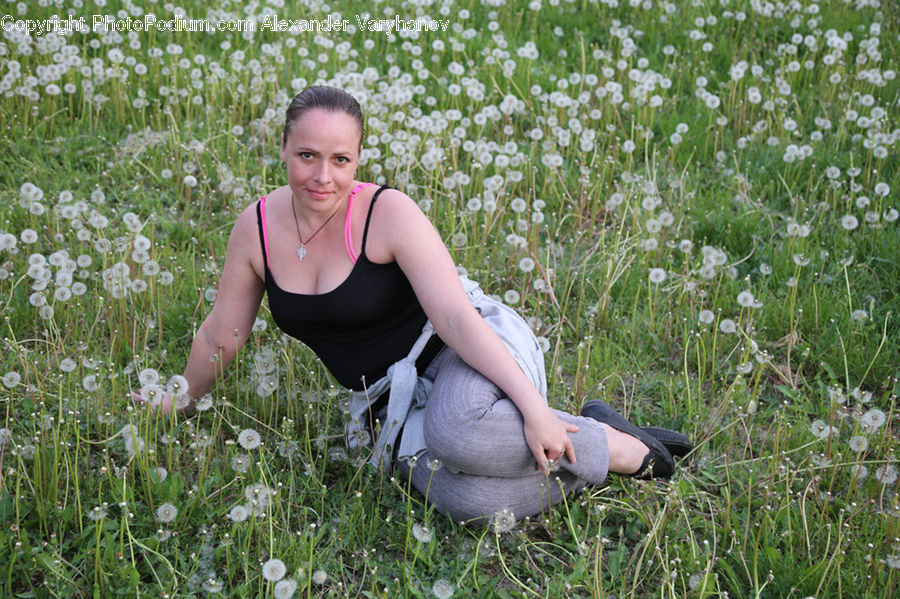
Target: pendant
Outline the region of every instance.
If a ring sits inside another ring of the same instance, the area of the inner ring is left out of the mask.
[[[297,250],[297,256],[300,261],[302,261],[305,257],[307,253],[307,251],[304,244],[302,242],[300,246]]]

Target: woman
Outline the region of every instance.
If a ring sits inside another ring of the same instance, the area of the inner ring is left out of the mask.
[[[589,402],[581,417],[551,410],[541,392],[544,369],[528,378],[517,346],[534,342],[530,331],[524,342],[502,339],[476,309],[472,298],[477,296],[487,310],[500,310],[476,290],[466,289],[438,233],[413,200],[399,191],[356,181],[364,124],[359,104],[348,94],[334,88],[312,87],[296,96],[287,110],[281,152],[288,183],[243,211],[231,232],[215,305],[195,336],[185,372],[193,398],[205,394],[248,337],[265,291],[276,324],[311,347],[340,383],[358,392],[357,397],[373,397],[375,389],[391,389],[364,411],[381,416],[380,451],[403,458],[394,464],[442,512],[459,521],[481,519],[503,510],[520,517],[536,514],[561,499],[565,492],[604,482],[607,472],[670,475],[675,465],[669,449],[681,455],[691,449],[687,438],[667,430],[635,428],[601,402]],[[413,375],[404,379],[401,366]]]

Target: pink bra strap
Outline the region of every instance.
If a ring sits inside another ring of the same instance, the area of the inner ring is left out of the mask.
[[[367,187],[374,185],[373,183],[361,183],[351,190],[348,200],[348,204],[345,221],[345,229],[344,233],[346,249],[351,260],[354,264],[357,262],[358,258],[353,249],[351,222],[351,216],[353,199],[358,192]]]
[[[261,223],[263,234],[264,247],[265,257],[265,261],[268,265],[268,253],[267,228],[265,212],[265,205],[266,195],[260,198]]]

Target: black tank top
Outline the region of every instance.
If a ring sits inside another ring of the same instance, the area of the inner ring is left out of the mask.
[[[371,262],[366,255],[366,242],[372,210],[378,197],[387,186],[381,186],[373,196],[366,219],[360,255],[348,277],[335,289],[323,294],[300,294],[284,290],[277,285],[269,269],[263,232],[261,204],[257,203],[258,226],[265,267],[265,286],[270,310],[276,323],[281,330],[308,345],[317,355],[341,385],[354,390],[361,390],[384,376],[389,366],[406,356],[419,336],[427,318],[408,280],[396,262],[381,264]],[[444,345],[435,334],[417,361],[418,372],[422,372]]]

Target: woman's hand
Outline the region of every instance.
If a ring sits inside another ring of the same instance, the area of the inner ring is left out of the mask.
[[[578,425],[567,423],[558,418],[554,412],[548,408],[546,410],[526,420],[524,426],[524,434],[527,443],[537,461],[537,468],[548,474],[553,465],[559,462],[565,454],[571,463],[575,463],[576,457],[569,433],[579,432]]]

